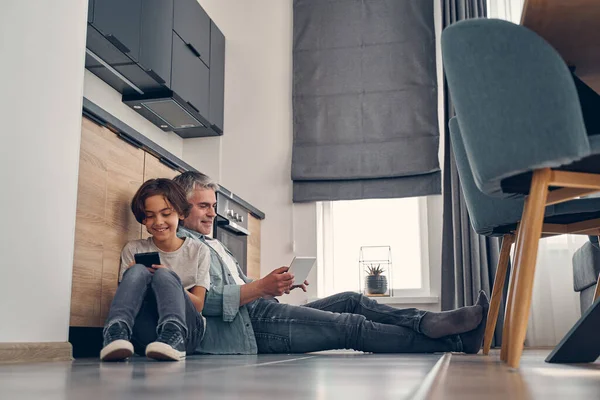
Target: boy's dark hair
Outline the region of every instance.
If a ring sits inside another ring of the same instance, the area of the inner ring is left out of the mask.
[[[157,195],[163,196],[170,204],[177,213],[184,218],[188,216],[192,206],[188,202],[184,191],[179,184],[169,179],[161,178],[157,179],[151,179],[143,183],[134,196],[131,203],[131,209],[137,221],[142,224],[146,217],[145,212],[145,200],[150,197]]]

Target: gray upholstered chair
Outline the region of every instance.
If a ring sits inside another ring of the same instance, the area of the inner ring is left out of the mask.
[[[453,117],[449,123],[451,145],[453,149],[461,186],[465,200],[471,224],[476,233],[486,236],[502,236],[502,246],[493,286],[484,339],[483,354],[489,354],[491,343],[496,325],[506,277],[511,246],[515,240],[515,233],[524,208],[524,199],[501,199],[492,197],[481,192],[475,184],[469,161],[463,143],[457,118]],[[593,220],[600,218],[600,198],[589,198],[587,199],[578,199],[546,207],[544,217],[544,223],[542,231],[545,236],[551,236],[567,228],[569,224]]]
[[[508,340],[508,352],[500,357],[513,367],[518,367],[523,348],[530,308],[534,273],[538,247],[546,207],[600,190],[600,137],[588,136],[586,130],[576,89],[569,69],[556,51],[536,34],[521,26],[502,20],[474,19],[456,23],[445,29],[442,36],[443,60],[450,93],[458,117],[465,150],[471,166],[476,186],[486,194],[505,198],[527,195],[515,251],[515,265],[505,320],[508,325],[508,331],[503,340]],[[567,225],[567,231],[595,235],[599,233],[600,221],[591,220]]]
[[[580,293],[580,307],[582,314],[590,307],[595,299],[600,296],[600,286],[598,283],[600,280],[600,249],[597,236],[590,236],[590,240],[587,242],[575,252],[572,259],[573,267],[573,282],[574,290]]]

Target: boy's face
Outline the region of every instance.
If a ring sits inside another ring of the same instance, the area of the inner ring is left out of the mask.
[[[156,241],[163,242],[172,240],[176,235],[179,220],[183,218],[174,210],[166,198],[160,195],[156,195],[147,198],[144,203],[144,210],[146,218],[143,220],[143,224],[146,226],[148,233],[152,235]]]
[[[188,216],[184,221],[184,226],[187,228],[205,235],[210,235],[212,232],[214,219],[216,215],[216,195],[214,190],[210,189],[195,189],[190,197],[188,197],[188,202],[193,206]]]

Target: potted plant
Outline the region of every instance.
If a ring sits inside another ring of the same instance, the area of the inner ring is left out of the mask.
[[[367,275],[365,278],[365,286],[367,294],[373,295],[378,294],[386,294],[388,285],[386,276],[381,274],[385,271],[379,264],[371,264],[366,266],[367,267],[366,271]]]

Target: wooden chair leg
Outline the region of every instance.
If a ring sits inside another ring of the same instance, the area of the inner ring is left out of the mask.
[[[597,282],[594,297],[593,301],[595,302],[600,296],[600,273],[597,280]]]
[[[507,234],[503,236],[501,249],[493,286],[484,337],[483,352],[484,355],[488,355],[491,347],[491,343],[493,338],[499,312],[500,305],[502,298],[502,291],[505,283],[507,272],[508,263],[510,258],[510,250],[515,238],[515,234]]]
[[[500,358],[502,361],[506,362],[508,357],[508,350],[510,339],[510,326],[511,318],[510,318],[512,302],[514,297],[514,289],[516,274],[516,259],[519,249],[519,242],[520,224],[518,224],[515,236],[515,246],[509,280],[509,285],[505,307],[504,324],[503,328],[501,349]],[[525,201],[525,206],[527,203],[527,198]]]
[[[510,339],[508,351],[508,365],[513,368],[518,368],[523,349],[530,311],[534,276],[539,242],[541,236],[545,207],[548,191],[548,185],[551,175],[550,168],[536,170],[533,175],[530,192],[520,225],[519,244],[519,251],[516,258],[516,276],[514,288],[514,299],[512,303],[510,330]]]

